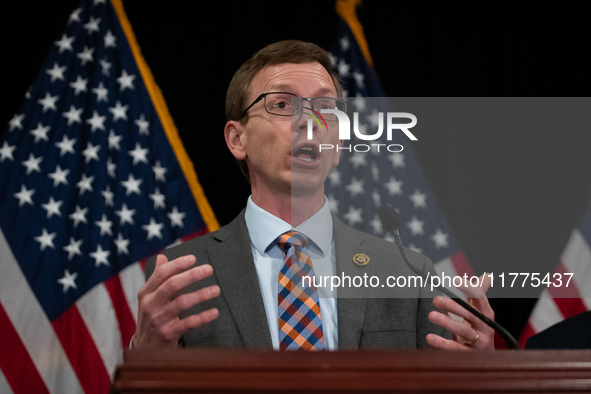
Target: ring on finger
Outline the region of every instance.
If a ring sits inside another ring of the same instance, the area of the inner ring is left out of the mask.
[[[474,338],[471,342],[468,342],[468,344],[472,345],[479,339],[479,335],[477,331],[476,334]]]

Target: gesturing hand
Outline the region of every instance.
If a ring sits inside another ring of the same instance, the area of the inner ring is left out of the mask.
[[[204,265],[193,267],[196,261],[195,256],[191,255],[183,256],[170,261],[163,255],[157,255],[154,273],[138,292],[138,321],[133,343],[133,348],[151,347],[176,347],[179,339],[187,330],[198,327],[215,319],[219,313],[215,308],[207,310],[196,315],[189,316],[181,320],[178,315],[184,310],[202,302],[218,296],[220,292],[219,286],[211,286],[191,293],[178,295],[180,291],[189,285],[213,274],[213,268],[209,265]]]
[[[450,312],[463,318],[463,321],[458,321],[447,315],[436,311],[430,312],[429,319],[432,323],[436,324],[452,332],[457,341],[446,339],[434,334],[428,334],[426,338],[428,343],[432,346],[437,348],[451,350],[469,350],[473,349],[494,350],[494,337],[495,331],[489,326],[450,298],[438,297],[434,297],[433,302],[436,308]],[[493,320],[494,320],[494,312],[491,307],[485,294],[490,286],[490,276],[485,273],[480,278],[483,287],[458,287],[468,298],[468,303],[484,315]]]

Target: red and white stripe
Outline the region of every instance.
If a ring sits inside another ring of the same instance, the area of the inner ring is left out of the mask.
[[[144,271],[141,263],[134,263],[120,272],[119,276],[123,289],[124,295],[135,323],[137,322],[138,308],[138,303],[137,296],[139,289],[144,285]]]
[[[145,260],[132,264],[124,269],[117,275],[97,285],[85,294],[69,309],[53,322],[48,319],[28,283],[1,230],[0,232],[0,318],[0,393],[28,394],[33,393],[108,393],[117,365],[122,362],[123,350],[129,347],[131,338],[135,331],[138,307],[137,302],[137,293],[144,283]],[[187,237],[182,242],[208,232],[204,230]]]
[[[11,394],[13,394],[13,392],[1,369],[0,370],[0,393]]]
[[[14,393],[37,392],[64,393],[82,393],[83,389],[64,349],[59,338],[29,285],[6,240],[2,231],[0,230],[0,295],[0,304],[3,313],[0,337],[3,342],[7,336],[13,339],[13,344],[9,347],[2,346],[3,350],[0,354],[0,365],[3,373]],[[13,360],[18,360],[19,366],[14,368]],[[31,378],[25,376],[26,371],[33,373]]]
[[[42,309],[0,229],[0,318],[0,393],[108,393],[116,365],[122,361],[123,349],[128,347],[134,331],[137,312],[137,292],[144,282],[144,274],[141,263],[135,263],[125,269],[118,275],[96,286],[79,299],[74,305],[55,321],[51,322]]]
[[[591,299],[583,296],[591,294],[591,248],[578,229],[574,229],[554,273],[573,273],[569,286],[551,287],[544,289],[532,312],[519,340],[520,344],[523,348],[529,337],[565,319],[591,309]],[[563,274],[563,284],[566,279]]]

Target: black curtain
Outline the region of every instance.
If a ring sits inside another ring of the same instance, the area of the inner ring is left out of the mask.
[[[388,96],[589,96],[589,64],[587,60],[589,29],[584,10],[509,4],[480,4],[467,7],[393,2],[367,2],[358,11],[377,71]],[[543,272],[552,271],[573,228],[588,205],[591,176],[591,132],[572,132],[567,120],[539,133],[508,130],[487,134],[425,134],[413,146],[437,198],[471,264],[480,272],[487,267],[511,267],[528,260]],[[269,43],[284,39],[310,40],[329,50],[335,41],[338,21],[332,1],[308,3],[262,2],[209,2],[205,8],[199,3],[174,1],[167,2],[124,1],[125,9],[143,53],[163,94],[208,198],[221,224],[227,223],[244,207],[250,190],[223,140],[225,90],[235,70],[254,52]],[[1,5],[3,101],[0,118],[4,125],[13,117],[53,43],[59,38],[70,13],[78,5],[76,0],[53,2],[34,0],[5,2]],[[498,320],[518,337],[536,299],[491,299]]]

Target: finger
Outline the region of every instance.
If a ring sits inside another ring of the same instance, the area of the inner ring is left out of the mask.
[[[174,275],[170,277],[163,283],[162,283],[154,293],[155,296],[162,300],[169,300],[177,296],[179,292],[188,286],[201,280],[213,274],[213,270],[212,266],[208,264],[204,264]]]
[[[157,327],[167,327],[172,323],[170,322],[178,321],[179,315],[182,311],[200,303],[216,297],[220,294],[220,290],[219,286],[215,285],[200,290],[185,294],[173,299],[167,298],[160,293],[156,296],[153,297],[158,299],[158,301],[149,301],[149,310],[154,311],[150,316],[151,324]]]
[[[159,254],[156,258],[155,269],[156,270],[161,266],[166,263],[168,262],[168,258],[164,255],[163,254]]]
[[[179,272],[169,278],[151,293],[148,293],[155,283],[161,282],[156,278],[150,287],[146,284],[138,291],[139,312],[149,315],[151,321],[163,321],[163,319],[171,319],[176,317],[166,312],[166,307],[181,290],[190,284],[209,276],[213,273],[213,268],[208,264],[192,268],[186,271],[182,271],[184,264],[190,263],[195,261],[194,257],[190,256],[186,256],[169,262],[166,265],[162,266],[160,271],[167,271],[158,273],[164,277],[172,273]],[[158,319],[154,318],[159,315]]]
[[[465,322],[460,322],[453,319],[446,315],[436,311],[433,311],[429,313],[428,317],[431,322],[440,326],[441,327],[450,331],[455,335],[460,337],[463,341],[470,342],[476,337],[477,332],[469,323]]]
[[[469,298],[486,298],[486,293],[489,288],[491,284],[492,279],[490,274],[484,273],[479,277],[478,285],[474,286],[471,286],[472,281],[467,281],[466,284],[463,280],[460,285],[455,287],[459,290]]]
[[[486,296],[482,296],[480,297],[471,297],[469,300],[471,305],[472,305],[477,309],[483,314],[494,321],[494,312]],[[490,286],[492,282],[491,274],[490,276],[485,273],[483,273],[484,279],[481,275],[482,290],[486,293]]]
[[[470,299],[469,300],[471,305],[480,312],[487,317],[492,320],[494,320],[495,316],[494,311],[490,305],[488,298],[472,298]]]
[[[492,282],[492,278],[490,274],[485,273],[479,277],[480,286],[475,287],[469,286],[463,286],[464,282],[463,281],[461,286],[456,287],[463,292],[468,298],[467,302],[481,313],[494,321],[494,312],[490,305],[485,293],[489,288]]]
[[[162,274],[160,272],[162,266],[168,262],[168,258],[163,254],[159,254],[156,258],[155,268],[152,274],[148,280],[144,283],[145,292],[149,294],[155,290],[159,286],[160,278],[157,276]]]
[[[438,297],[433,298],[433,303],[436,308],[441,309],[459,316],[471,324],[479,329],[483,328],[488,326],[473,314],[463,307],[458,304],[457,302],[450,298]]]
[[[455,334],[460,336],[469,342],[471,342],[478,332],[479,338],[475,343],[471,344],[471,348],[488,349],[494,350],[494,330],[489,326],[464,308],[462,307],[453,300],[448,298],[437,297],[433,299],[434,305],[438,308],[448,311],[464,318],[464,321],[475,331],[471,332],[463,331],[463,334],[458,332],[454,332]],[[455,320],[450,318],[450,320],[455,321]],[[454,331],[452,328],[450,331]]]
[[[191,329],[197,328],[210,322],[217,318],[219,316],[219,312],[217,308],[213,308],[195,315],[191,315],[179,321],[176,326],[177,332],[179,337],[186,332]]]
[[[196,315],[192,315],[186,318],[181,320],[177,318],[177,319],[167,322],[167,324],[157,327],[153,327],[151,338],[156,339],[153,343],[159,343],[176,344],[179,338],[190,329],[198,327],[210,322],[219,316],[219,311],[215,308],[213,308]]]
[[[179,338],[189,330],[192,329],[197,328],[214,320],[219,316],[219,311],[215,308],[210,309],[195,315],[191,315],[183,319],[177,319],[168,323],[159,330],[158,336],[162,342],[177,342]]]
[[[492,275],[485,272],[486,273],[483,273],[479,279],[481,286],[480,286],[484,293],[486,293],[490,287],[492,283]]]
[[[435,348],[445,350],[468,351],[471,349],[466,346],[452,340],[446,339],[437,335],[431,333],[426,336],[427,343],[428,343]]]
[[[194,265],[196,260],[194,255],[186,255],[170,261],[163,255],[158,255],[156,261],[156,266],[153,273],[145,284],[143,290],[147,295],[153,292],[166,281],[170,277],[179,273],[185,271]]]
[[[157,337],[160,341],[167,342],[176,341],[186,330],[183,325],[178,325],[180,311],[191,306],[218,296],[220,292],[219,286],[213,285],[195,292],[183,295],[177,298],[163,307],[155,307],[153,301],[143,310],[145,317],[143,320],[141,315],[137,326],[141,325],[147,333],[153,333],[150,335],[146,337]],[[186,324],[191,323],[185,327],[192,328],[206,323],[216,318],[219,313],[214,307],[194,322],[191,318]]]
[[[197,291],[182,295],[175,299],[170,305],[169,310],[172,315],[177,316],[183,311],[193,306],[216,297],[220,294],[220,289],[218,285],[213,285]]]

